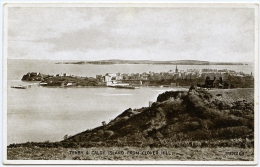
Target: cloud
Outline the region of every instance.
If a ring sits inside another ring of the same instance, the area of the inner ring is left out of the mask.
[[[58,58],[62,52],[63,58],[74,59],[92,59],[125,58],[171,60],[178,59],[193,59],[220,60],[237,61],[235,60],[253,61],[254,49],[254,10],[241,8],[237,9],[227,8],[94,8],[14,8],[9,11],[10,15],[8,19],[8,41],[15,43],[9,46],[9,53],[10,57],[17,57],[19,52],[26,52],[27,57],[35,57],[31,53],[46,58]],[[15,49],[15,45],[20,45]],[[228,55],[229,59],[225,59]]]

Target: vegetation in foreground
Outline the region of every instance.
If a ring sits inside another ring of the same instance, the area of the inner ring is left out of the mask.
[[[149,107],[137,109],[128,109],[107,124],[103,121],[103,126],[88,130],[73,136],[65,136],[63,141],[56,142],[12,144],[8,146],[8,158],[15,159],[15,155],[22,159],[27,157],[33,159],[38,156],[32,153],[34,148],[44,152],[52,151],[55,157],[57,150],[57,157],[64,160],[64,157],[59,157],[60,154],[58,150],[63,150],[68,158],[66,150],[73,149],[77,150],[90,148],[107,149],[107,151],[118,147],[124,150],[128,148],[135,148],[139,150],[148,149],[160,149],[165,148],[169,149],[171,153],[181,151],[185,158],[189,158],[192,160],[226,160],[222,157],[228,152],[234,152],[234,150],[252,153],[241,156],[234,156],[235,160],[253,160],[254,136],[254,94],[253,89],[239,89],[215,91],[196,90],[193,86],[189,91],[170,91],[159,95],[156,102]],[[157,155],[159,159],[183,160],[183,157],[172,156],[162,157]],[[98,159],[109,158],[104,155]],[[137,159],[148,158],[148,157],[137,157]],[[125,155],[120,155],[121,158],[126,158]],[[192,156],[195,152],[197,156]]]
[[[56,148],[42,148],[37,146],[35,147],[29,147],[8,148],[8,159],[11,160],[113,160],[117,161],[124,160],[164,160],[179,161],[192,160],[196,161],[200,160],[207,161],[253,161],[254,154],[254,150],[251,148],[222,147],[210,148],[211,147],[201,148],[184,147],[178,148],[153,148],[147,147],[143,148],[137,147],[102,147],[80,148],[75,149],[71,148],[64,148],[60,147]]]

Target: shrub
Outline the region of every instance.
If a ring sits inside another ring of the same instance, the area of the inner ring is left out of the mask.
[[[191,121],[193,122],[186,122],[182,123],[184,124],[184,132],[185,130],[188,131],[192,131],[196,130],[201,127],[200,123],[196,121]]]
[[[211,137],[211,133],[207,131],[203,130],[199,129],[201,130],[191,131],[186,134],[190,137],[192,137],[193,140],[201,140],[210,139]]]
[[[241,118],[243,117],[238,117],[231,115],[227,116],[229,115],[223,115],[219,117],[216,117],[214,120],[214,127],[217,128],[226,127],[241,126],[247,126],[248,122],[247,119]]]
[[[107,130],[106,130],[103,135],[105,139],[109,139],[114,133],[113,131]]]
[[[213,137],[218,138],[224,139],[237,138],[244,138],[248,135],[254,132],[247,127],[245,126],[238,126],[236,127],[229,127],[217,129],[215,131]]]

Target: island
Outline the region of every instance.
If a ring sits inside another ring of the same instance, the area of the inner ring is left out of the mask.
[[[99,85],[98,81],[94,78],[90,77],[81,77],[72,75],[68,75],[67,77],[66,73],[62,75],[59,74],[55,75],[48,75],[40,73],[33,72],[29,72],[22,77],[22,81],[41,81],[38,83],[42,86],[60,86],[64,87],[73,86],[97,86]]]
[[[184,60],[166,61],[162,61],[144,60],[127,60],[113,59],[109,59],[111,60],[106,60],[88,61],[74,61],[58,62],[55,64],[80,64],[78,65],[87,64],[103,65],[122,64],[143,64],[160,65],[246,65],[246,63],[236,62],[211,62],[207,61],[191,60]]]

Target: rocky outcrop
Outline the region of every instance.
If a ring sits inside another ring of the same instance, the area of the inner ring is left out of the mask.
[[[42,81],[49,76],[47,75],[35,72],[28,72],[27,74],[23,75],[22,79],[20,80],[25,81]]]

